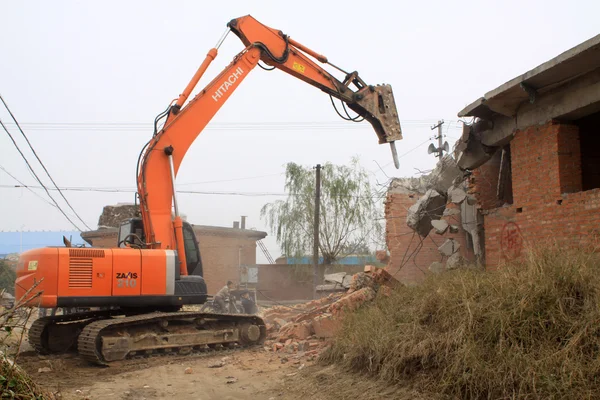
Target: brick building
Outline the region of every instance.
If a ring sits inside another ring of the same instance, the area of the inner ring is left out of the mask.
[[[397,279],[406,284],[416,283],[423,279],[429,271],[430,266],[435,262],[442,263],[446,261],[447,257],[443,256],[438,249],[446,240],[453,239],[460,246],[458,250],[463,259],[474,260],[472,240],[464,228],[473,222],[468,218],[474,209],[467,204],[463,205],[447,204],[445,215],[441,217],[457,229],[453,233],[449,230],[442,235],[436,233],[433,228],[424,239],[407,225],[407,218],[408,209],[424,194],[424,190],[406,185],[403,179],[396,179],[391,182],[385,203],[386,229],[387,244],[390,254],[388,265],[389,272]]]
[[[495,266],[503,260],[517,258],[528,246],[541,246],[555,243],[572,247],[597,246],[600,227],[600,34],[574,48],[491,91],[462,110],[458,115],[462,117],[476,117],[476,122],[465,128],[455,154],[459,167],[474,171],[469,180],[471,192],[477,199],[482,217],[486,259],[486,265]]]
[[[458,113],[459,117],[474,117],[474,123],[464,126],[462,138],[456,144],[454,155],[457,165],[469,175],[465,183],[475,207],[469,208],[466,202],[459,205],[460,212],[443,218],[452,218],[461,230],[452,235],[461,246],[461,255],[472,259],[473,239],[481,243],[481,259],[487,267],[493,268],[503,261],[519,257],[528,247],[556,244],[573,247],[596,248],[600,240],[600,35],[587,41],[489,92]],[[437,250],[441,237],[430,233],[423,241],[406,224],[407,209],[423,194],[391,183],[386,205],[387,239],[391,255],[390,269],[406,282],[414,282],[424,277],[431,262],[444,260]]]
[[[257,241],[264,238],[268,235],[264,232],[246,229],[196,225],[192,225],[199,243],[204,272],[209,294],[214,294],[229,280],[240,283],[240,266],[251,265],[256,265],[256,251]],[[108,227],[107,228],[81,233],[82,238],[95,247],[107,248],[116,247],[117,241],[118,228]]]

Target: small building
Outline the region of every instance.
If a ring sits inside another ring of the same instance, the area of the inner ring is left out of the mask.
[[[456,148],[455,157],[459,167],[473,172],[469,179],[470,190],[477,200],[482,220],[486,265],[495,267],[500,261],[518,258],[528,246],[554,244],[570,247],[596,248],[600,242],[600,34],[496,88],[475,101],[458,113],[459,117],[474,117],[474,123],[466,126]]]

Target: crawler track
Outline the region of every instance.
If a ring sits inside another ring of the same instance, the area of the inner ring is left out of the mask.
[[[134,358],[152,357],[161,355],[178,354],[244,347],[262,343],[266,336],[266,328],[264,322],[259,317],[248,315],[217,314],[197,312],[159,312],[129,316],[124,316],[117,311],[110,310],[41,318],[34,322],[30,330],[29,339],[35,350],[41,353],[54,353],[72,350],[76,347],[81,357],[90,362],[100,365],[108,365],[112,362]]]

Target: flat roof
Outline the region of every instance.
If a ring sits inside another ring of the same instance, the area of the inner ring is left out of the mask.
[[[486,93],[484,96],[474,101],[458,113],[458,117],[478,117],[490,120],[494,113],[510,116],[514,115],[519,105],[530,99],[529,89],[539,93],[548,91],[579,76],[583,75],[600,67],[600,34],[564,52],[558,56]]]

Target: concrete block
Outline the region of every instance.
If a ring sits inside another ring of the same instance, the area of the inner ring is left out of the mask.
[[[447,221],[443,220],[439,219],[441,220],[435,220],[431,221],[431,223],[437,234],[444,234],[448,229],[449,225]]]
[[[464,259],[460,254],[461,253],[456,252],[449,257],[446,263],[446,268],[447,270],[451,270],[459,268],[465,264],[465,260]]]
[[[460,168],[457,165],[454,159],[451,155],[446,155],[438,162],[435,168],[429,176],[428,186],[436,191],[445,195],[450,187],[452,186],[455,179],[464,175]]]
[[[449,257],[450,256],[457,252],[460,247],[460,244],[453,239],[447,239],[438,249],[442,255]]]
[[[441,218],[446,204],[446,197],[434,190],[428,190],[417,202],[408,209],[407,218],[407,225],[421,236],[426,237],[432,228],[431,221],[436,220]]]
[[[449,201],[453,202],[451,203],[459,204],[463,202],[467,196],[466,192],[461,188],[459,187],[454,186],[449,189],[448,194]]]
[[[430,272],[435,273],[440,273],[444,271],[445,269],[444,264],[443,264],[440,262],[433,262],[428,269],[429,269]]]
[[[457,208],[446,208],[443,213],[444,218],[445,217],[448,216],[452,216],[460,214],[460,210]]]
[[[450,225],[449,228],[449,232],[453,234],[455,234],[459,232],[459,226],[457,225]]]

